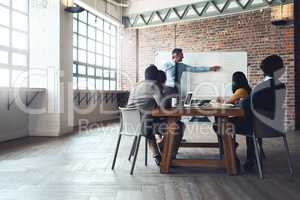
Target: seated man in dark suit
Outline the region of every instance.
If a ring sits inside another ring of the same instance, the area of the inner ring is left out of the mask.
[[[264,79],[253,90],[251,96],[251,110],[257,124],[258,122],[265,132],[266,131],[270,130],[270,132],[276,131],[280,132],[284,132],[284,116],[285,112],[283,106],[285,98],[285,92],[286,88],[284,83],[282,83],[279,79],[284,72],[284,66],[283,61],[281,57],[277,55],[271,55],[264,59],[261,64],[260,67],[264,74]],[[254,159],[247,161],[244,167],[247,171],[248,170],[252,169],[255,164]],[[254,149],[253,142],[251,142],[251,153],[254,158]]]
[[[252,111],[256,118],[257,118],[265,124],[270,127],[271,127],[277,131],[284,132],[284,110],[283,106],[285,98],[286,88],[285,84],[280,81],[279,79],[284,72],[284,66],[282,58],[277,55],[272,55],[263,60],[260,67],[264,73],[264,77],[263,81],[256,86],[253,90],[251,97],[252,105]]]

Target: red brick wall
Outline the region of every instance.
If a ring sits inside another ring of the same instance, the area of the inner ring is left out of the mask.
[[[258,81],[262,79],[262,74],[259,68],[259,64],[264,57],[273,54],[278,54],[283,57],[286,67],[286,73],[282,80],[286,83],[287,89],[287,114],[286,123],[289,129],[294,129],[295,109],[295,92],[294,82],[295,78],[294,55],[294,26],[292,23],[284,26],[273,26],[270,21],[270,9],[266,9],[262,11],[254,11],[241,14],[233,15],[176,24],[145,28],[139,30],[139,70],[140,78],[142,78],[145,67],[149,64],[154,62],[155,52],[166,50],[170,51],[176,46],[184,49],[185,52],[222,51],[244,51],[248,52],[248,70],[252,86],[256,85]],[[134,30],[128,30],[127,34],[135,34]],[[130,49],[133,47],[123,47]]]
[[[137,57],[136,52],[136,48],[137,42],[136,44],[136,39],[137,33],[136,35],[136,30],[126,30],[126,29],[121,32],[121,69],[120,71],[121,75],[121,79],[120,81],[121,85],[121,89],[127,90],[131,88],[136,82],[137,77],[136,66]]]
[[[294,3],[295,21],[295,64],[295,75],[296,73],[295,88],[296,99],[295,103],[296,107],[295,111],[296,117],[296,129],[299,130],[300,130],[300,87],[300,3],[299,1],[295,1]]]

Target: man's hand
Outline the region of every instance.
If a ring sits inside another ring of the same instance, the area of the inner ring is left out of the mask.
[[[219,66],[212,66],[211,68],[210,66],[210,71],[215,71],[213,72],[220,71],[221,67]]]

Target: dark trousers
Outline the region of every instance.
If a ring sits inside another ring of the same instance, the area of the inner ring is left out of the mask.
[[[229,118],[229,120],[228,122],[233,124],[235,128],[235,134],[242,135],[246,136],[247,157],[247,160],[250,161],[255,161],[255,149],[252,137],[252,133],[251,124],[249,127],[246,121],[240,118]],[[214,122],[213,127],[213,128],[217,135],[218,133],[218,124]],[[218,135],[220,141],[222,146],[222,140],[221,136]]]

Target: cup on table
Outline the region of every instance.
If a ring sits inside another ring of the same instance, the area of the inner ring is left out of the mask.
[[[171,101],[172,103],[171,102],[172,107],[176,107],[177,105],[178,99],[175,97],[171,99]]]

